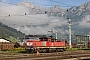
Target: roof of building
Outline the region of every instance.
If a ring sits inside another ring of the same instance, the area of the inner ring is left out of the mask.
[[[11,42],[9,41],[4,39],[0,39],[0,42]]]

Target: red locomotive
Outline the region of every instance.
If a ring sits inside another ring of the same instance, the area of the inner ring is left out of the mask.
[[[54,52],[65,51],[66,47],[66,45],[65,40],[58,40],[54,38],[45,36],[37,35],[28,35],[29,37],[29,39],[25,39],[26,46],[25,50],[26,48],[26,52],[31,53],[39,51],[40,52]],[[36,39],[37,38],[39,39]]]

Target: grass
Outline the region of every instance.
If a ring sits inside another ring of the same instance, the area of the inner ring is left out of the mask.
[[[65,50],[78,50],[78,48],[68,48]]]
[[[4,53],[2,54],[7,53],[25,53],[26,52],[25,48],[17,48],[10,50],[0,51],[0,53]]]
[[[65,50],[90,50],[90,48],[68,48]]]
[[[10,51],[12,51],[20,53],[22,53],[26,52],[25,48],[16,48],[12,50]]]

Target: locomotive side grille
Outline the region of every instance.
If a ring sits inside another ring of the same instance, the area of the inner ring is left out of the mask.
[[[44,43],[41,45],[46,46],[46,42],[42,42]]]

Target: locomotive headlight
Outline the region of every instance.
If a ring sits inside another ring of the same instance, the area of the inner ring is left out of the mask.
[[[31,46],[34,44],[32,43],[28,44]]]
[[[27,46],[29,46],[29,43],[27,43]]]
[[[31,42],[26,44],[28,45],[26,46],[32,46],[34,44]]]

